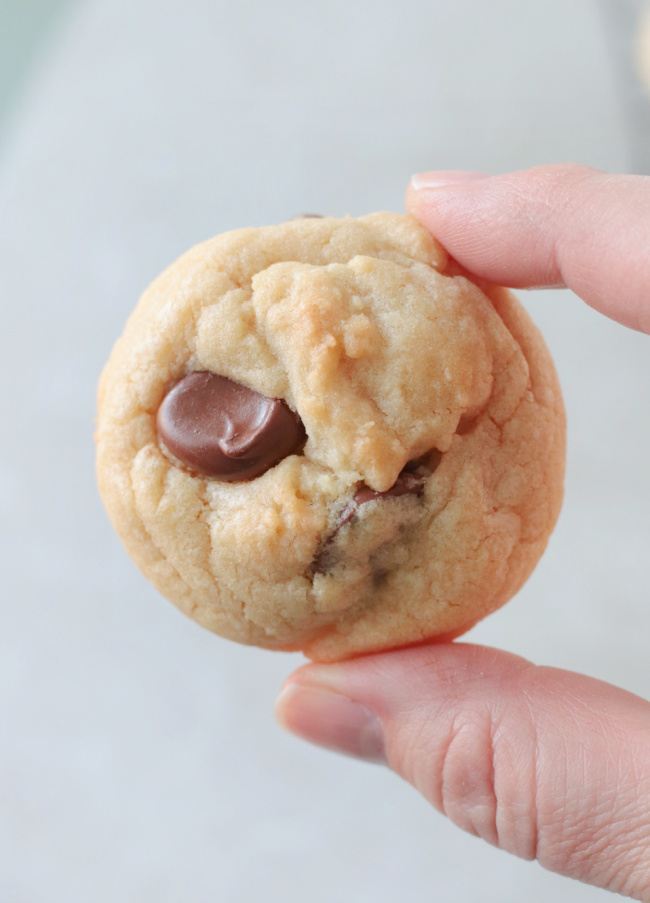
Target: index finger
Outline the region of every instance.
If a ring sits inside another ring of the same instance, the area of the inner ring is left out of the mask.
[[[494,283],[516,288],[567,286],[596,310],[634,329],[650,333],[650,177],[610,175],[584,166],[562,164],[535,168],[495,177],[461,172],[432,172],[414,176],[406,194],[406,209],[419,220],[468,271]]]

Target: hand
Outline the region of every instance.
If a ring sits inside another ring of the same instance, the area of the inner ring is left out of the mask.
[[[468,644],[432,644],[359,658],[333,665],[307,664],[288,679],[277,703],[278,721],[295,734],[326,747],[389,765],[461,828],[521,857],[538,860],[547,869],[644,901],[650,901],[650,702],[597,680],[566,671],[536,666],[514,655]],[[406,205],[464,267],[489,281],[514,287],[568,286],[597,310],[633,328],[650,333],[650,178],[606,175],[580,166],[553,166],[491,178],[459,173],[430,173],[412,179]]]

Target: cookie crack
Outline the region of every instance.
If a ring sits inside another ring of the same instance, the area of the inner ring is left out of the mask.
[[[206,508],[211,512],[211,508],[205,497],[207,489],[206,482],[201,479],[197,493],[197,498],[200,504],[200,509],[195,516],[195,520],[200,521],[207,532],[210,548],[210,554],[212,554],[213,548],[212,533],[207,519]],[[154,546],[158,552],[175,572],[183,583],[193,592],[192,586],[171,561],[168,556],[163,554],[159,546],[154,540],[150,530],[143,521],[143,525]],[[166,463],[165,473],[162,482],[163,490],[156,506],[155,516],[158,516],[164,497],[170,491],[169,480],[174,465]],[[211,583],[216,583],[215,577],[209,568],[193,565],[196,569],[205,575]]]
[[[192,587],[173,564],[169,560],[155,540],[152,533],[145,520],[139,512],[136,500],[135,485],[135,480],[132,468],[130,474],[131,490],[133,498],[133,508],[138,514],[138,521],[151,546],[155,551],[158,556],[159,561],[163,563],[170,568],[174,575],[186,590],[186,595],[191,595],[193,591]],[[156,512],[158,511],[162,499],[162,495],[156,507]]]

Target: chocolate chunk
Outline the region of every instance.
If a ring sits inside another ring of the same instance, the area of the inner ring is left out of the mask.
[[[192,470],[225,481],[248,481],[264,473],[284,458],[301,450],[307,438],[301,420],[282,400],[268,398],[223,376],[206,371],[193,371],[175,384],[164,398],[157,415],[157,426],[160,437],[173,455]]]
[[[302,213],[292,217],[290,221],[298,219],[324,218],[322,214],[308,213]]]
[[[421,496],[423,491],[426,474],[410,472],[405,468],[399,475],[394,485],[384,492],[377,492],[364,484],[358,489],[353,498],[342,511],[331,534],[324,540],[313,561],[312,568],[313,573],[325,573],[336,564],[332,543],[342,528],[348,524],[354,519],[362,505],[375,500],[395,498],[406,495]]]
[[[389,489],[383,492],[376,491],[367,486],[363,485],[355,494],[353,501],[357,507],[368,502],[378,499],[398,497],[409,494],[416,495],[420,495],[422,491],[424,483],[424,478],[417,475],[404,469],[399,475],[394,485]]]

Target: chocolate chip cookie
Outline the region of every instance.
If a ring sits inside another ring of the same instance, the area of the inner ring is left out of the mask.
[[[277,649],[302,650],[311,658],[325,661],[430,639],[455,637],[508,600],[528,577],[544,549],[560,510],[565,456],[565,417],[555,370],[541,336],[511,292],[469,280],[430,235],[409,217],[385,213],[358,218],[301,218],[276,226],[231,232],[192,248],[147,289],[114,349],[100,382],[97,451],[99,487],[112,521],[133,559],[160,591],[205,627],[233,640]]]

